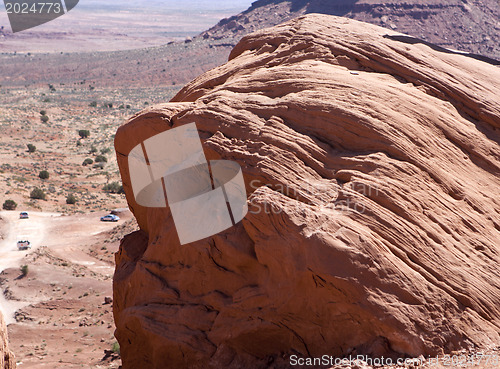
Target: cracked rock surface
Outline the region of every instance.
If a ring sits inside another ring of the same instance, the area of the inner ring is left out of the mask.
[[[127,200],[142,230],[125,237],[116,256],[114,283],[114,314],[124,368],[286,368],[289,354],[304,356],[364,354],[375,356],[418,356],[497,346],[500,340],[500,199],[498,195],[500,186],[500,68],[486,62],[440,50],[418,42],[407,42],[395,32],[349,19],[322,15],[309,15],[244,37],[231,54],[229,62],[204,74],[185,86],[171,102],[147,108],[118,129],[114,143]],[[126,156],[135,145],[158,133],[193,121],[197,124],[207,158],[234,160],[243,168],[250,211],[242,222],[224,232],[194,243],[180,246],[169,208],[143,208],[134,201]]]

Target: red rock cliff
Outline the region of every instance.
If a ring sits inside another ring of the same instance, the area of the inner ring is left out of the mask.
[[[15,358],[12,352],[10,351],[8,342],[7,329],[2,313],[0,313],[0,369],[15,369],[16,365]]]
[[[245,37],[234,49],[228,63],[206,73],[187,85],[171,102],[146,109],[118,129],[115,142],[125,193],[142,230],[125,237],[116,258],[114,282],[114,312],[124,368],[264,368],[293,352],[303,356],[369,354],[373,356],[435,354],[466,348],[496,346],[500,341],[500,200],[498,193],[500,186],[500,68],[484,62],[414,42],[385,29],[343,18],[309,15]],[[207,157],[234,160],[242,166],[251,210],[240,224],[215,236],[180,247],[169,209],[143,208],[134,202],[126,157],[133,147],[156,133],[191,122],[196,122]]]

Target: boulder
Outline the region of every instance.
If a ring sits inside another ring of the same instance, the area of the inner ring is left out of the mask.
[[[499,345],[500,319],[500,100],[500,69],[495,65],[428,44],[390,30],[344,18],[312,14],[245,36],[234,48],[227,63],[204,74],[185,86],[169,103],[152,106],[135,115],[117,130],[115,148],[127,201],[141,229],[125,237],[116,256],[113,308],[124,368],[286,368],[291,354],[301,357],[365,355],[398,357],[442,354],[459,350],[486,349]],[[149,208],[137,205],[131,186],[127,155],[137,145],[153,135],[195,121],[208,159],[227,159],[241,164],[250,208],[242,222],[214,236],[181,246],[169,208]]]

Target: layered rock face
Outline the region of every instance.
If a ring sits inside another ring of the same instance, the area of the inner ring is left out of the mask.
[[[286,367],[287,355],[309,356],[358,354],[403,356],[432,355],[461,349],[490,348],[500,344],[500,199],[498,195],[500,184],[500,68],[485,62],[438,50],[422,43],[405,43],[406,38],[380,27],[334,16],[310,15],[246,36],[234,49],[227,64],[207,72],[183,88],[171,102],[146,109],[130,119],[117,131],[115,145],[127,200],[142,230],[125,237],[117,254],[114,281],[114,312],[124,368],[249,368]],[[154,134],[193,122],[197,125],[207,158],[237,161],[243,169],[250,211],[241,223],[212,237],[181,246],[168,208],[145,208],[134,202],[127,157],[131,149]]]
[[[2,314],[0,312],[0,369],[15,369],[16,367],[15,357],[9,348],[7,332],[7,328]]]

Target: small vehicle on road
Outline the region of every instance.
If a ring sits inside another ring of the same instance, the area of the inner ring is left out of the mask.
[[[112,214],[108,214],[108,215],[103,216],[99,219],[102,221],[108,221],[117,222],[120,218],[116,215]]]
[[[18,250],[24,250],[31,249],[31,246],[29,241],[27,240],[20,240],[16,242],[18,243],[17,244]]]
[[[21,212],[20,213],[19,218],[22,219],[28,219],[29,217],[29,216],[28,212],[24,211],[23,211]]]

